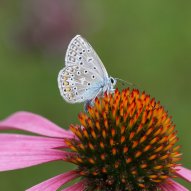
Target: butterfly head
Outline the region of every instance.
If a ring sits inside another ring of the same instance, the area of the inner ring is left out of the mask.
[[[113,88],[116,84],[117,80],[115,78],[111,77],[109,78],[111,87],[112,90]]]

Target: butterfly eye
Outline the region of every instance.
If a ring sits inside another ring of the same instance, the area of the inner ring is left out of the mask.
[[[114,83],[114,79],[112,78],[110,78],[112,85]]]

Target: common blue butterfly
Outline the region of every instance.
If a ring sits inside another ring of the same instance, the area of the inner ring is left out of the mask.
[[[109,77],[107,72],[102,62],[94,50],[88,42],[84,38],[77,34],[71,41],[68,46],[66,53],[65,60],[65,67],[60,70],[58,77],[58,84],[61,95],[67,103],[76,103],[85,102],[85,109],[88,104],[92,104],[95,98],[102,96],[106,91],[111,93],[115,91],[114,87],[116,83],[116,78]]]

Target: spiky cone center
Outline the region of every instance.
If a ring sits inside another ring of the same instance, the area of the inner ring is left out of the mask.
[[[128,190],[132,191],[143,190],[158,190],[158,184],[167,181],[167,179],[174,176],[174,167],[178,165],[177,163],[180,159],[179,146],[175,146],[178,139],[176,135],[175,127],[167,113],[162,106],[149,96],[136,90],[125,89],[121,93],[117,90],[112,94],[106,94],[101,98],[96,98],[94,106],[88,108],[88,113],[79,113],[79,119],[82,126],[75,126],[71,125],[71,129],[78,139],[67,139],[65,140],[72,152],[76,152],[76,156],[68,158],[68,161],[78,165],[78,169],[81,176],[87,179],[87,190],[114,191],[123,191]]]

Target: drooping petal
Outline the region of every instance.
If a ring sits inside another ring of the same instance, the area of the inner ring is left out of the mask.
[[[6,129],[4,130],[15,129],[27,131],[38,134],[53,137],[61,137],[72,138],[73,136],[72,132],[65,130],[61,128],[47,119],[38,115],[28,112],[18,112],[14,114],[2,121],[0,121],[0,129]]]
[[[165,191],[190,191],[188,189],[184,187],[180,184],[176,182],[171,179],[167,182],[159,185],[162,190]]]
[[[26,190],[27,191],[55,191],[63,185],[68,182],[78,177],[80,175],[75,171],[70,171],[68,172],[67,172],[63,174],[61,174],[45,181]]]
[[[17,150],[9,148],[10,149],[1,149],[0,154],[0,171],[4,171],[18,169],[32,166],[48,162],[59,160],[64,160],[68,157],[74,154],[63,151],[50,149],[39,150],[31,148],[32,149],[26,148],[26,149],[21,147]]]
[[[35,136],[24,135],[14,134],[0,134],[0,157],[1,155],[1,151],[2,149],[6,150],[6,147],[9,151],[10,147],[13,151],[13,149],[18,150],[21,148],[27,148],[32,149],[30,148],[37,149],[44,149],[59,148],[63,148],[67,147],[63,139],[59,138],[54,138]]]
[[[83,184],[87,181],[83,180],[79,182],[74,184],[74,185],[71,186],[62,190],[63,191],[84,191],[85,189],[85,184]]]
[[[176,171],[177,169],[176,174],[176,175],[180,177],[189,182],[191,182],[191,170],[188,169],[181,166],[180,167],[176,167]]]

